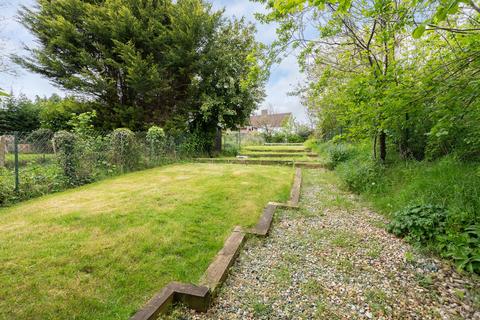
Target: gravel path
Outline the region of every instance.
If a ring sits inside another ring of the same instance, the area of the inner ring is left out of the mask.
[[[480,320],[480,286],[478,278],[458,274],[452,268],[436,259],[422,255],[401,240],[387,233],[383,228],[386,222],[382,217],[363,207],[355,197],[336,188],[337,182],[333,173],[320,170],[305,170],[301,204],[303,208],[297,211],[279,211],[269,237],[264,239],[249,239],[214,304],[207,314],[200,314],[178,307],[170,317],[176,319],[471,319]]]

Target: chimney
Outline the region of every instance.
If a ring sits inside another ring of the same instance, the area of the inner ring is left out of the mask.
[[[266,109],[262,110],[261,111],[261,115],[263,116],[267,116],[268,114],[268,110]]]

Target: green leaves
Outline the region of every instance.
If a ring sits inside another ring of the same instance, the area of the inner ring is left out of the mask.
[[[106,129],[125,127],[138,130],[146,129],[149,124],[156,123],[168,130],[179,129],[184,130],[201,119],[207,119],[208,126],[214,130],[220,125],[233,128],[243,123],[261,98],[265,73],[261,65],[263,52],[254,39],[254,29],[246,23],[224,19],[221,12],[214,12],[208,4],[201,0],[179,0],[139,1],[127,0],[93,1],[64,0],[59,2],[39,1],[39,10],[22,10],[22,21],[35,36],[40,46],[30,49],[30,57],[17,57],[17,62],[28,69],[43,75],[62,87],[96,99],[98,103],[98,122]],[[209,107],[208,115],[203,113],[205,101],[215,101],[214,107]]]
[[[424,33],[426,29],[426,27],[423,23],[416,28],[414,30],[412,34],[413,38],[417,39],[421,37]]]

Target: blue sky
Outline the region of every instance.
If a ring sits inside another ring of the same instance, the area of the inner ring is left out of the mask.
[[[260,109],[270,107],[279,112],[292,112],[296,118],[302,122],[306,121],[305,111],[297,97],[291,97],[286,94],[305,78],[300,72],[294,55],[288,57],[280,64],[273,67],[271,75],[266,87],[267,97]],[[0,16],[4,17],[0,38],[2,39],[4,49],[10,53],[22,52],[24,45],[30,46],[34,44],[34,39],[25,28],[16,22],[15,16],[20,5],[32,6],[36,0],[0,0],[3,6],[0,10]],[[12,90],[15,94],[22,93],[30,97],[41,96],[48,96],[54,93],[62,94],[62,90],[50,84],[48,80],[16,67],[16,75],[2,75],[0,79],[0,87],[6,90]],[[252,15],[256,12],[261,12],[264,8],[259,4],[244,0],[210,0],[215,9],[225,8],[225,12],[227,16],[245,17],[256,24],[258,29],[257,40],[269,44],[276,38],[275,25],[264,25],[257,23]]]

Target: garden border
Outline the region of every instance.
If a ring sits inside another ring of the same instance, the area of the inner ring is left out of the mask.
[[[247,229],[237,226],[227,240],[206,271],[200,282],[200,286],[176,282],[171,282],[150,300],[146,305],[130,318],[130,320],[150,320],[157,319],[161,314],[166,312],[172,304],[180,302],[192,309],[202,312],[206,312],[209,307],[213,297],[217,294],[219,289],[226,278],[229,270],[238,255],[247,235],[251,235],[264,237],[267,236],[272,224],[273,217],[277,208],[290,208],[295,209],[299,207],[299,203],[302,180],[302,172],[301,168],[297,167],[290,195],[290,200],[286,203],[279,203],[269,202],[255,227]]]

